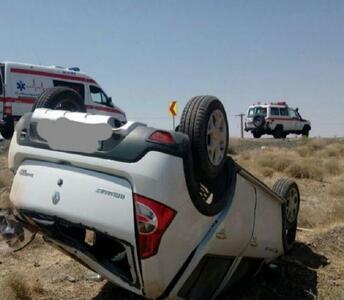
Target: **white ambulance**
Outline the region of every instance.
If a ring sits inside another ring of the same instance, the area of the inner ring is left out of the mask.
[[[88,112],[112,116],[121,123],[126,123],[126,116],[124,112],[113,104],[111,97],[107,96],[98,83],[92,78],[84,73],[80,72],[79,68],[66,68],[54,66],[41,66],[28,64],[8,62],[0,62],[0,132],[3,137],[7,139],[11,138],[14,130],[14,123],[24,114],[31,111],[38,97],[46,90],[55,87],[64,87],[73,89],[81,98],[83,110]],[[62,109],[68,110],[64,106]]]
[[[272,103],[264,104],[259,103],[251,106],[248,109],[245,121],[245,130],[252,132],[254,138],[260,138],[263,134],[273,135],[274,138],[286,138],[288,134],[296,134],[308,137],[311,129],[311,122],[303,118],[299,112],[298,108],[292,108],[288,106],[286,102],[270,102]]]

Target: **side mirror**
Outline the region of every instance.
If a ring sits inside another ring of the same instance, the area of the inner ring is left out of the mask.
[[[114,107],[112,100],[112,97],[108,97],[108,105],[112,107]]]
[[[299,108],[296,108],[295,111],[298,112],[299,110]]]

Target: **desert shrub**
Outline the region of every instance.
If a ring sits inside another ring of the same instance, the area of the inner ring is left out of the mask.
[[[243,160],[250,160],[251,158],[251,154],[249,152],[245,152],[241,154],[240,158]]]
[[[315,139],[311,139],[307,145],[309,148],[314,150],[314,151],[322,149],[328,145],[328,143],[325,139],[321,139],[317,138]]]
[[[227,150],[228,154],[234,155],[238,153],[237,152],[234,146],[229,146],[228,148],[228,152]]]
[[[344,157],[344,144],[340,143],[329,144],[325,149],[322,150],[321,155],[325,157]]]
[[[290,176],[295,178],[306,179],[313,179],[318,181],[322,181],[324,177],[324,172],[322,168],[313,160],[297,160],[299,161],[295,161],[286,169],[286,173]]]
[[[309,147],[305,146],[300,146],[296,148],[295,151],[302,157],[306,157],[310,155],[311,153],[311,151]]]
[[[330,195],[337,197],[343,197],[344,199],[344,181],[340,182],[336,182],[332,183],[329,187],[329,191]]]
[[[9,191],[5,189],[1,189],[3,190],[0,190],[0,210],[1,208],[4,209],[9,208],[10,206]]]
[[[261,155],[257,157],[256,162],[260,167],[266,168],[270,168],[275,171],[282,172],[290,165],[292,161],[290,158],[286,157],[284,153],[278,154],[274,153],[270,153],[265,155]]]
[[[327,173],[331,175],[339,175],[341,172],[341,167],[337,159],[332,158],[324,161],[323,166],[326,172]]]
[[[31,289],[25,278],[17,273],[12,274],[5,277],[0,286],[1,295],[3,298],[1,299],[12,300],[18,299],[25,300],[30,300],[32,299],[31,294]]]
[[[262,167],[260,171],[263,176],[266,177],[272,177],[274,173],[274,170],[272,168],[266,167]]]

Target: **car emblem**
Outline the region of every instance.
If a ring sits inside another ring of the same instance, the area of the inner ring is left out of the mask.
[[[52,196],[52,202],[55,206],[60,200],[60,194],[57,190]]]

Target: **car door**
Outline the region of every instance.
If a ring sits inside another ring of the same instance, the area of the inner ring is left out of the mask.
[[[296,122],[295,120],[296,124],[296,130],[301,131],[303,128],[305,124],[305,123],[302,118],[298,111],[296,110],[295,110],[297,118]]]
[[[87,96],[85,99],[88,99],[85,104],[88,112],[105,115],[114,117],[114,118],[123,123],[127,122],[126,121],[126,117],[124,112],[118,107],[113,104],[111,97],[108,97],[100,87],[95,85],[89,85]]]
[[[95,85],[89,85],[89,102],[86,106],[88,111],[95,113],[102,114],[111,112],[110,111],[112,106],[110,100],[102,90],[101,88]]]
[[[282,107],[278,110],[280,110],[280,114],[281,124],[283,124],[283,129],[287,131],[292,130],[294,126],[294,120],[290,117],[289,113],[289,109],[286,107]]]
[[[295,110],[290,108],[288,109],[290,121],[290,129],[288,130],[296,131],[300,129],[298,127],[300,122]]]

